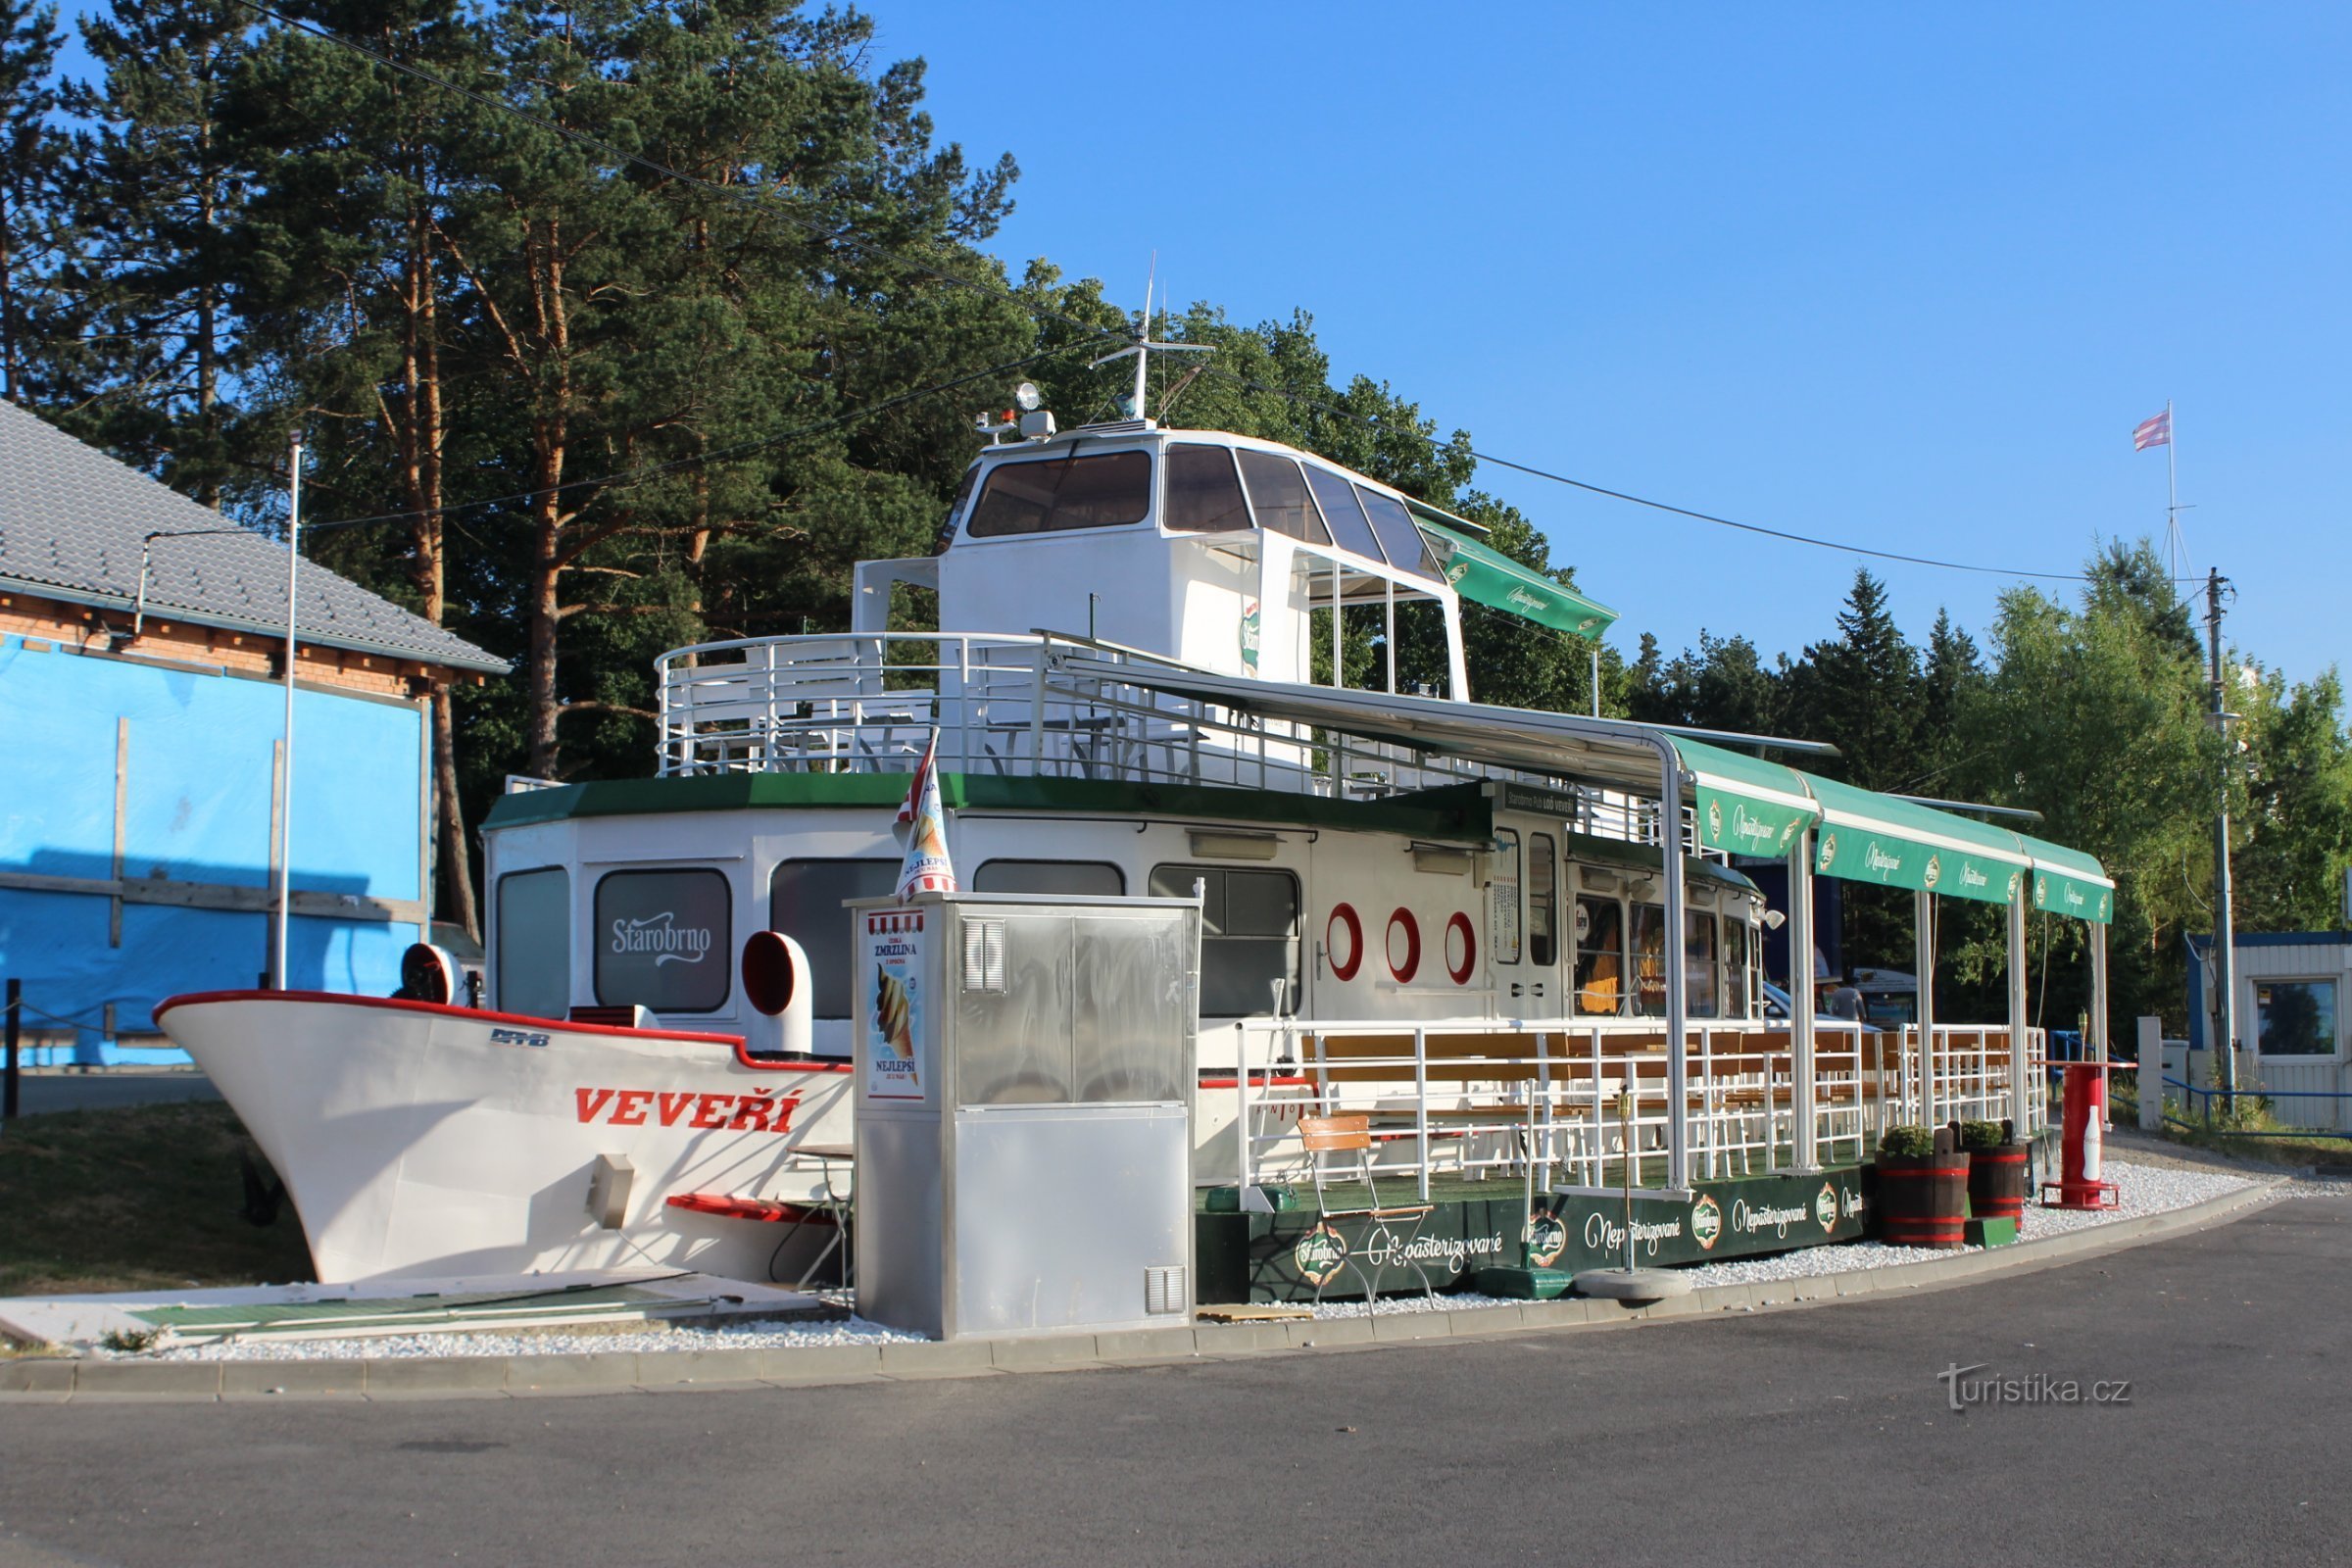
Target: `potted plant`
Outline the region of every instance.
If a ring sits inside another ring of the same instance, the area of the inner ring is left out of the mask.
[[[2012,1121],[1973,1120],[1959,1125],[1960,1145],[1970,1159],[1967,1187],[1972,1216],[1980,1220],[1995,1219],[2021,1220],[2028,1184],[2031,1144],[2015,1138]]]
[[[1961,1248],[1967,1211],[1968,1154],[1957,1151],[1952,1133],[1916,1125],[1897,1125],[1883,1136],[1876,1164],[1876,1213],[1880,1239],[1890,1245],[1942,1249]]]

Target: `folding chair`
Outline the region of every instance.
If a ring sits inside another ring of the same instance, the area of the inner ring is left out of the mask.
[[[1434,1301],[1434,1288],[1421,1262],[1410,1250],[1434,1205],[1424,1202],[1402,1205],[1382,1204],[1374,1178],[1368,1114],[1303,1116],[1298,1127],[1315,1181],[1318,1221],[1361,1220],[1366,1224],[1363,1249],[1346,1249],[1341,1266],[1353,1270],[1366,1289],[1367,1311],[1376,1311],[1380,1281],[1392,1257],[1398,1257],[1415,1272],[1426,1295]],[[1329,1204],[1327,1156],[1354,1154],[1352,1175],[1343,1171],[1339,1179],[1361,1183],[1368,1197],[1368,1206],[1334,1208]],[[1316,1300],[1320,1304],[1326,1286],[1340,1271],[1335,1268],[1316,1287]],[[1368,1277],[1363,1269],[1362,1255],[1370,1256],[1374,1264]]]

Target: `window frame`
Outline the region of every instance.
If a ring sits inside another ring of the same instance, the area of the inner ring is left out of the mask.
[[[1212,538],[1250,532],[1258,526],[1235,449],[1218,443],[1195,441],[1170,441],[1161,449],[1158,478],[1159,495],[1156,513],[1160,531],[1171,536]],[[1223,456],[1234,498],[1239,502],[1239,522],[1230,527],[1207,527],[1177,523],[1173,518],[1175,509],[1171,499],[1180,452],[1188,462],[1200,461],[1193,455],[1212,452]]]
[[[734,1001],[736,986],[733,923],[737,915],[735,880],[722,868],[705,863],[619,866],[603,872],[595,880],[590,896],[592,941],[590,954],[591,993],[599,1006],[642,1004],[659,1016],[710,1016],[726,1012]],[[656,1006],[633,998],[616,1002],[604,994],[604,946],[597,934],[605,924],[602,898],[607,885],[618,878],[654,876],[715,877],[724,891],[722,906],[727,928],[716,934],[721,987],[717,1002],[708,1006]]]
[[[765,886],[764,928],[789,935],[777,922],[776,884],[778,876],[786,866],[851,864],[865,863],[892,867],[894,876],[904,858],[895,855],[785,857],[776,860],[769,868]],[[848,983],[848,1004],[841,1013],[829,1013],[819,1010],[818,1000],[824,991],[821,979],[813,976],[810,989],[812,1022],[840,1022],[855,1018],[858,1010],[858,986],[854,971]],[[849,911],[836,909],[834,913],[845,920],[849,919]],[[796,934],[793,940],[808,944]]]
[[[576,934],[576,911],[572,903],[571,868],[564,863],[531,866],[500,873],[494,884],[491,928],[496,946],[490,974],[496,1009],[532,1017],[545,1016],[558,1020],[568,1017],[571,1004],[573,941]],[[552,1014],[530,1012],[510,1004],[507,993],[506,969],[511,946],[505,928],[510,883],[521,878],[552,874],[563,878],[564,931],[560,949],[563,964],[563,999],[560,1010]]]
[[[1561,956],[1559,898],[1562,876],[1555,834],[1530,830],[1522,869],[1524,907],[1522,932],[1531,965],[1547,969],[1556,965]],[[1537,913],[1540,906],[1544,911],[1545,928],[1540,939],[1549,947],[1548,954],[1540,952]],[[1541,879],[1538,874],[1539,859],[1544,869]]]
[[[1632,991],[1627,940],[1630,924],[1626,899],[1616,893],[1581,890],[1571,896],[1570,917],[1572,923],[1577,906],[1588,905],[1612,909],[1615,919],[1615,940],[1613,946],[1602,950],[1576,936],[1571,924],[1567,985],[1570,997],[1570,1017],[1596,1019],[1627,1016]],[[1587,954],[1610,956],[1616,962],[1616,1000],[1608,1011],[1589,1010],[1584,1005],[1587,972],[1583,964]]]
[[[1159,464],[1151,448],[1121,448],[1105,451],[1076,451],[999,464],[989,468],[985,481],[978,485],[961,527],[962,538],[977,541],[1048,538],[1058,534],[1136,526],[1153,518],[1158,511]],[[1009,469],[1057,464],[1073,467],[1080,463],[1103,463],[1125,458],[1139,459],[1146,465],[1140,513],[1133,517],[1114,522],[1090,522],[1032,528],[983,531],[979,525],[990,488]]]
[[[982,893],[1003,892],[981,886],[981,880],[993,867],[1003,864],[1088,867],[1109,870],[1117,881],[1117,889],[1109,894],[1069,894],[1070,897],[1125,897],[1126,879],[1123,867],[1112,861],[1098,859],[1067,859],[1029,856],[998,856],[979,863],[972,874],[972,891]]]
[[[1491,874],[1489,956],[1493,964],[1517,966],[1522,962],[1526,946],[1525,893],[1526,858],[1522,835],[1515,828],[1499,827],[1494,829],[1496,866]],[[1508,875],[1508,908],[1510,941],[1506,944],[1501,916],[1506,868]]]
[[[1304,959],[1306,952],[1306,911],[1302,881],[1298,872],[1288,867],[1265,865],[1230,866],[1178,860],[1155,863],[1146,873],[1147,893],[1154,897],[1164,896],[1149,892],[1165,872],[1183,873],[1183,885],[1188,891],[1193,878],[1206,879],[1207,875],[1280,876],[1290,884],[1295,933],[1287,939],[1292,949],[1285,1003],[1292,1012],[1254,1011],[1235,1014],[1213,1013],[1205,1009],[1207,986],[1203,977],[1201,1021],[1231,1022],[1241,1019],[1292,1016],[1304,1004]],[[1201,963],[1205,973],[1212,944],[1229,941],[1269,942],[1285,939],[1270,937],[1211,935],[1202,919]]]
[[[2284,1064],[2318,1064],[2344,1059],[2343,1023],[2341,1009],[2343,1003],[2343,975],[2246,976],[2254,1024],[2255,1058],[2259,1061],[2275,1061]],[[2272,1052],[2263,1046],[2263,989],[2278,986],[2329,987],[2334,995],[2328,1009],[2332,1035],[2322,1052]]]

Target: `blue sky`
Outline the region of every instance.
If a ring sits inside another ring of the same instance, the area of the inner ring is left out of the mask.
[[[2352,7],[2116,5],[1856,6],[1012,5],[876,0],[882,58],[925,57],[937,131],[979,157],[1017,155],[1019,209],[993,245],[1014,268],[1039,255],[1135,304],[1152,251],[1180,300],[1212,300],[1242,321],[1309,310],[1338,372],[1379,375],[1488,452],[1676,504],[1803,533],[2005,568],[2075,571],[2102,536],[2163,535],[2164,454],[2132,452],[2130,428],[2174,398],[2190,565],[2233,579],[2232,640],[2297,679],[2342,660],[2352,531]],[[1588,589],[1624,612],[1613,639],[1630,653],[1643,629],[1679,650],[1705,629],[1788,654],[1828,635],[1857,561],[1602,501],[1488,466],[1478,481],[1534,515]],[[2010,578],[1877,564],[1906,633],[1923,642],[1939,605],[1981,635]]]

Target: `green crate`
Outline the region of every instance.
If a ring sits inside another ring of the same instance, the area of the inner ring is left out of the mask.
[[[1229,1185],[1208,1190],[1205,1196],[1205,1211],[1211,1213],[1240,1213],[1240,1187]],[[1262,1185],[1258,1189],[1273,1212],[1295,1211],[1299,1207],[1297,1194],[1290,1187],[1278,1185]]]
[[[2012,1245],[2018,1240],[2018,1221],[2006,1218],[1971,1219],[1964,1223],[1964,1243],[1988,1248]]]
[[[1475,1287],[1479,1292],[1495,1297],[1525,1299],[1554,1299],[1566,1295],[1574,1277],[1567,1271],[1545,1268],[1498,1265],[1480,1268],[1474,1276]]]

